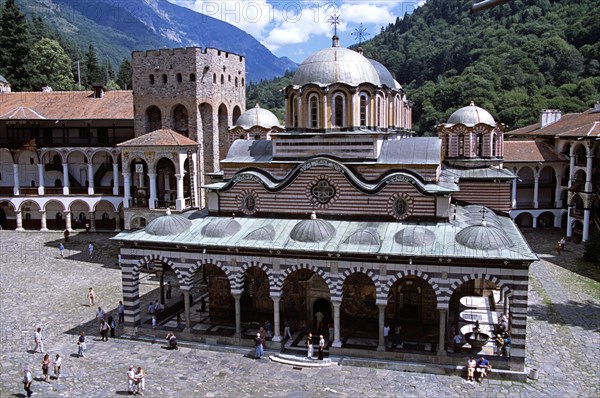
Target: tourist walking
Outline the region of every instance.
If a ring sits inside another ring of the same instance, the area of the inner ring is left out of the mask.
[[[96,298],[95,293],[92,287],[90,287],[88,291],[88,297],[90,305],[91,308],[94,305],[95,301]]]
[[[34,341],[35,343],[34,352],[38,352],[38,348],[40,353],[44,353],[44,340],[41,327],[38,327],[35,332],[34,335]]]
[[[58,353],[57,353],[53,362],[53,369],[56,380],[58,380],[60,379],[62,363],[62,359]]]
[[[291,339],[291,334],[290,327],[291,325],[289,320],[287,318],[284,322],[284,338],[288,338]]]
[[[105,316],[105,311],[99,306],[97,311],[96,312],[96,320],[100,321],[104,320]]]
[[[307,351],[307,357],[308,359],[312,359],[313,353],[313,340],[312,333],[309,333],[306,341]]]
[[[77,344],[78,346],[78,353],[79,357],[83,357],[85,356],[84,353],[87,347],[86,346],[85,334],[84,331],[81,331],[79,336]]]
[[[136,372],[135,375],[136,386],[136,390],[135,392],[139,395],[144,396],[145,386],[145,375],[144,371],[142,367],[138,367]]]
[[[263,346],[263,340],[259,332],[256,334],[255,343],[255,359],[260,359],[264,353]]]
[[[136,391],[136,378],[135,369],[133,365],[130,365],[127,374],[128,395],[134,395]]]
[[[93,246],[92,242],[89,242],[88,246],[89,256],[91,258],[93,254],[94,250],[94,244]]]
[[[59,252],[60,258],[64,258],[64,246],[62,242],[59,245]]]
[[[45,354],[41,362],[42,368],[42,372],[44,379],[45,382],[49,382],[49,373],[50,361],[49,354]]]
[[[323,354],[325,346],[325,343],[324,336],[320,334],[319,339],[318,354],[318,358],[319,360],[323,360]]]
[[[119,304],[117,309],[118,313],[118,324],[120,324],[124,323],[124,305],[121,300],[120,302],[119,300]]]
[[[110,328],[110,337],[113,338],[115,337],[115,331],[116,325],[113,317],[111,316],[109,316],[107,322]]]
[[[386,324],[383,329],[384,345],[384,346],[387,351],[389,339],[390,328],[388,324]]]
[[[99,330],[101,337],[101,341],[108,341],[108,333],[110,330],[111,329],[108,323],[104,320],[100,321]]]
[[[24,374],[23,381],[24,389],[27,393],[27,397],[31,397],[33,394],[32,389],[31,391],[31,386],[33,379],[32,375],[29,369],[30,368],[24,368]]]
[[[66,242],[70,241],[69,240],[70,233],[68,229],[65,229],[63,233],[65,241]]]

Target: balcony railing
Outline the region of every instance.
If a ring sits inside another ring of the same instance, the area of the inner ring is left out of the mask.
[[[62,195],[63,193],[63,188],[61,187],[47,187],[49,188],[45,188],[45,195]]]
[[[19,190],[20,195],[32,196],[37,195],[38,195],[38,188],[36,187],[20,187]]]

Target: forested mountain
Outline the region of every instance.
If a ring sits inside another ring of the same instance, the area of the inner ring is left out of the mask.
[[[428,0],[426,4],[383,29],[381,33],[362,45],[366,56],[384,64],[404,87],[410,100],[414,101],[413,117],[415,130],[420,134],[432,135],[436,124],[445,121],[453,111],[474,101],[478,105],[490,111],[497,121],[507,124],[509,130],[536,122],[542,109],[560,109],[564,112],[582,111],[591,107],[595,101],[600,100],[600,13],[597,0],[512,0],[506,4],[475,15],[468,14],[474,0]],[[280,79],[263,82],[248,92],[248,104],[272,102],[275,97],[274,108],[283,108],[283,95],[267,90],[281,89],[287,81]]]
[[[600,100],[600,13],[597,0],[512,0],[506,4],[475,15],[467,13],[473,0],[429,0],[425,5],[385,28],[381,33],[363,45],[366,56],[376,59],[388,67],[415,103],[414,110],[415,129],[421,133],[431,134],[435,124],[446,120],[450,113],[472,101],[490,111],[498,121],[506,123],[510,129],[533,123],[537,120],[541,109],[554,108],[569,112],[590,108],[596,100]]]

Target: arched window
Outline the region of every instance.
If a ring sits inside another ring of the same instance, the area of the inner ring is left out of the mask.
[[[334,96],[333,113],[333,126],[340,127],[344,127],[344,112],[345,104],[344,97],[341,93]]]
[[[189,77],[190,82],[195,82],[196,80],[196,75],[193,73],[191,73]]]
[[[376,100],[376,126],[381,126],[381,119],[382,119],[381,115],[382,111],[381,102],[381,97],[377,97]]]
[[[152,74],[150,75],[149,76],[149,84],[153,85],[155,82],[155,78],[153,74]]]
[[[450,155],[450,134],[446,134],[444,138],[444,152],[446,157],[449,157]]]
[[[177,73],[176,75],[176,79],[177,83],[181,83],[182,81],[182,77],[181,73]]]
[[[359,114],[360,118],[359,123],[360,126],[367,126],[369,116],[368,113],[368,102],[369,98],[367,93],[361,93],[360,95]]]
[[[309,124],[310,128],[318,128],[319,124],[319,103],[318,99],[316,95],[312,95],[309,100]]]
[[[166,74],[163,74],[162,77],[162,83],[165,84],[167,83],[168,79]]]
[[[462,134],[461,133],[458,137],[458,155],[459,157],[463,157],[464,155],[464,135]]]
[[[295,94],[290,97],[291,107],[291,116],[290,121],[291,123],[294,128],[298,127],[298,118],[299,110],[298,99]]]
[[[221,84],[224,84],[225,82],[224,75],[221,75],[220,80]]]
[[[482,133],[478,133],[476,137],[477,141],[477,156],[479,157],[483,157],[484,155],[484,137]]]
[[[497,143],[498,135],[496,134],[492,134],[491,138],[492,150],[492,157],[496,157],[498,156],[497,151]]]
[[[187,135],[188,131],[188,112],[186,108],[182,105],[177,105],[173,111],[173,129],[176,131]]]
[[[149,132],[161,129],[162,127],[162,116],[161,112],[159,108],[155,106],[150,106],[146,111],[146,118],[145,122],[146,127],[144,131]]]

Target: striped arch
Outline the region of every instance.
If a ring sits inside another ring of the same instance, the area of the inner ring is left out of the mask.
[[[337,297],[343,297],[343,285],[347,277],[355,273],[363,273],[367,275],[373,282],[375,286],[377,299],[382,299],[386,300],[387,296],[383,297],[383,287],[379,280],[379,275],[375,274],[374,270],[361,267],[351,267],[343,272],[341,276],[338,280],[335,288],[335,292]]]
[[[421,279],[426,281],[433,289],[438,300],[442,295],[442,291],[437,283],[433,279],[431,276],[418,270],[408,270],[404,271],[400,271],[390,277],[386,283],[386,295],[388,294],[392,287],[395,282],[407,276],[415,276]]]
[[[171,260],[156,254],[152,254],[143,257],[135,264],[132,270],[132,273],[137,276],[140,270],[144,265],[149,263],[154,260],[158,260],[162,262],[167,264],[174,272],[177,276],[179,285],[183,286],[184,277],[180,269],[175,266]]]
[[[193,277],[197,270],[206,265],[213,265],[220,269],[224,272],[228,279],[230,283],[230,288],[234,287],[235,281],[235,276],[229,267],[227,267],[223,261],[217,260],[210,258],[206,258],[195,262],[193,266],[189,268],[186,275],[184,279],[186,286],[192,286],[193,282]]]
[[[253,267],[257,267],[266,273],[269,281],[269,287],[272,292],[275,288],[275,283],[272,271],[271,271],[270,267],[258,261],[250,261],[242,265],[236,273],[235,277],[235,281],[231,287],[232,291],[235,289],[241,291],[243,290],[244,284],[244,273],[249,269]]]
[[[335,286],[330,277],[329,273],[324,271],[317,267],[311,264],[300,263],[292,266],[284,270],[275,283],[273,289],[275,290],[271,290],[271,296],[276,296],[281,293],[282,286],[285,280],[289,275],[295,271],[302,269],[307,269],[312,271],[316,273],[321,276],[327,285],[330,291],[330,295],[333,296],[334,294]]]
[[[482,279],[490,281],[500,288],[505,296],[508,297],[512,296],[512,289],[504,283],[501,279],[496,276],[487,274],[479,273],[473,273],[469,275],[465,275],[459,280],[455,280],[449,288],[449,297],[453,294],[460,285],[471,280]]]

